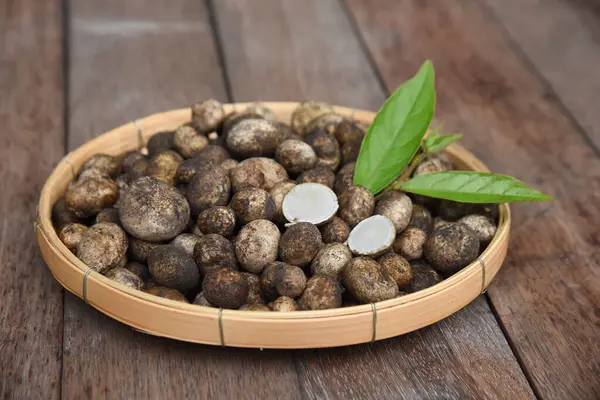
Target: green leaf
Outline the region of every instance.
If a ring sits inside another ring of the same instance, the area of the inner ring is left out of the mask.
[[[433,153],[438,152],[442,150],[451,144],[461,139],[463,135],[461,134],[446,134],[441,136],[432,134],[426,138],[424,145],[424,151],[428,153]]]
[[[433,117],[435,105],[434,70],[431,61],[426,61],[414,77],[399,87],[384,104],[376,116],[367,133],[361,147],[354,174],[354,184],[365,187],[374,194],[378,193],[393,181],[410,161],[419,148],[422,139]]]
[[[520,181],[512,177],[504,175],[469,171],[451,171],[426,174],[417,176],[406,182],[399,183],[393,187],[408,192],[431,197],[451,200],[459,202],[476,203],[500,203],[520,201],[542,201],[551,200],[551,197],[532,188]]]

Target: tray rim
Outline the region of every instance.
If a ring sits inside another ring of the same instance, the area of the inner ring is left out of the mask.
[[[369,304],[328,310],[304,311],[285,313],[224,310],[173,301],[128,288],[93,271],[87,275],[88,290],[93,287],[102,292],[124,297],[124,301],[141,301],[144,308],[161,307],[186,315],[206,317],[210,320],[217,320],[220,329],[218,342],[222,341],[222,326],[228,322],[269,322],[284,321],[310,323],[319,320],[368,315],[372,320],[375,312],[379,314],[386,310],[393,310],[434,297],[444,296],[458,286],[475,279],[484,290],[500,268],[505,256],[510,228],[510,210],[507,204],[501,204],[498,229],[494,238],[477,260],[459,272],[428,289],[397,298],[376,303],[376,308]],[[95,138],[69,153],[57,164],[45,183],[41,193],[37,213],[36,228],[37,236],[44,258],[55,277],[62,286],[79,297],[83,298],[83,279],[88,267],[66,248],[59,239],[51,222],[52,192],[66,173],[76,171],[90,155],[102,151],[108,139],[118,143],[123,134],[139,133],[138,142],[146,140],[167,122],[175,126],[188,121],[191,112],[188,107],[154,114],[111,130]],[[151,329],[144,329],[143,324],[123,318],[118,312],[97,306],[88,292],[87,301],[93,306],[111,317],[147,333],[188,341],[216,344],[214,340],[191,340]],[[488,171],[487,167],[470,152],[455,143],[446,150],[453,157],[469,163],[475,170]],[[374,116],[374,112],[334,106],[335,111],[361,122],[370,123]],[[280,115],[289,115],[298,102],[263,102],[266,106],[274,109]],[[82,281],[80,286],[66,280],[63,271],[56,267],[55,262],[66,264],[72,275],[70,280],[77,281],[76,276]],[[486,264],[493,258],[498,258],[499,265],[486,272],[484,277],[480,258]],[[244,108],[251,103],[225,104],[227,112]],[[462,306],[437,319],[425,322],[420,326],[427,326],[459,310]],[[290,347],[320,347],[317,342],[307,345],[291,343]],[[241,343],[241,347],[272,347],[267,343],[253,345]],[[366,342],[360,341],[345,342],[341,340],[339,345]],[[395,335],[376,336],[376,340]],[[126,142],[131,142],[131,136],[126,136]],[[225,344],[233,346],[239,345],[233,342]]]

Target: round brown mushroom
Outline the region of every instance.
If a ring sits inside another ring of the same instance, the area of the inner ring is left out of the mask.
[[[127,253],[128,256],[131,260],[140,262],[145,263],[150,252],[157,247],[161,246],[162,243],[151,242],[136,238],[137,237],[129,236],[129,245]]]
[[[299,175],[296,181],[298,184],[305,183],[317,183],[322,184],[332,189],[333,189],[335,180],[335,175],[330,169],[326,167],[321,166],[305,171]]]
[[[253,304],[257,303],[264,304],[265,302],[263,297],[261,288],[260,283],[260,276],[253,273],[247,272],[241,272],[246,277],[248,284],[249,289],[248,296],[246,302],[248,304]]]
[[[304,291],[299,300],[299,308],[303,310],[322,310],[342,307],[342,289],[338,281],[332,277],[321,275],[315,275],[308,280]]]
[[[197,172],[188,185],[187,197],[194,216],[209,208],[215,206],[223,206],[228,203],[230,196],[231,186],[228,174],[221,167],[214,165],[206,165]]]
[[[189,303],[189,302],[184,295],[175,289],[157,285],[146,289],[146,292],[153,295],[163,298],[167,299],[181,302],[185,303]]]
[[[278,183],[288,179],[288,175],[284,167],[274,160],[266,157],[252,157],[240,162],[236,167],[231,170],[231,180],[233,192],[236,192],[247,187],[257,187],[269,191]]]
[[[238,265],[233,244],[228,240],[222,236],[215,234],[208,234],[200,237],[194,249],[194,259],[203,277],[212,270],[224,268],[234,270],[238,270]]]
[[[269,194],[274,203],[275,207],[275,212],[274,221],[280,224],[287,222],[285,218],[282,211],[282,204],[285,197],[296,185],[293,181],[287,180],[277,182],[269,192]]]
[[[464,217],[460,218],[457,222],[462,224],[468,227],[476,236],[479,240],[482,245],[486,245],[490,243],[496,233],[497,227],[495,223],[489,218],[483,215],[471,214]]]
[[[329,135],[333,135],[339,124],[347,119],[343,116],[334,112],[328,112],[317,117],[313,119],[307,124],[305,128],[305,132],[309,135],[314,133],[318,131],[323,131]]]
[[[278,146],[282,140],[282,134],[277,125],[269,121],[262,119],[246,119],[239,122],[232,127],[229,132],[226,139],[227,148],[241,159],[252,157],[273,156]]]
[[[165,245],[157,248],[150,252],[148,259],[148,265],[149,271],[155,281],[161,285],[175,289],[183,293],[188,292],[198,286],[200,282],[200,275],[194,259],[184,250],[174,245]]]
[[[79,259],[90,268],[102,274],[119,265],[126,256],[128,244],[127,237],[124,231],[118,225],[111,223],[100,223],[94,225],[86,230],[82,235],[77,246],[76,254]]]
[[[117,208],[111,207],[110,208],[106,208],[102,210],[97,214],[95,219],[95,223],[108,222],[114,223],[120,225],[121,223],[119,219],[118,210]]]
[[[202,286],[202,291],[207,301],[217,307],[229,309],[238,309],[244,304],[247,298],[249,289],[248,283],[246,277],[240,272],[222,268],[208,273],[205,277]]]
[[[262,271],[260,278],[260,286],[262,291],[264,295],[267,300],[272,300],[276,299],[279,295],[276,288],[276,279],[278,275],[279,271],[285,268],[287,264],[278,260],[267,265]]]
[[[129,173],[133,168],[135,164],[138,160],[147,160],[147,158],[144,154],[139,151],[131,151],[126,153],[123,157],[121,161],[121,169],[124,174]]]
[[[159,153],[153,156],[150,160],[147,167],[146,172],[147,175],[155,178],[155,179],[163,181],[171,185],[175,185],[177,172],[180,165],[183,161],[183,157],[174,151],[168,150]]]
[[[106,176],[90,176],[73,182],[69,185],[65,194],[65,200],[69,211],[79,218],[84,218],[93,216],[105,208],[110,207],[115,203],[118,197],[118,187],[115,181]]]
[[[281,312],[290,312],[298,310],[298,306],[296,302],[293,298],[286,296],[281,296],[273,301],[272,311]]]
[[[151,157],[163,151],[175,150],[174,141],[174,132],[170,131],[162,131],[154,134],[148,141],[146,145],[148,152],[149,156]]]
[[[234,211],[232,208],[224,206],[216,206],[205,210],[198,215],[197,224],[200,230],[205,234],[215,233],[227,238],[232,237],[235,231],[236,225],[236,216]]]
[[[290,265],[284,265],[278,272],[275,281],[275,287],[280,296],[296,297],[303,293],[306,286],[307,278],[302,269],[296,266]]]
[[[193,126],[185,124],[187,125],[182,125],[175,130],[174,135],[174,145],[181,155],[185,158],[190,158],[203,149],[209,144],[206,135],[200,134]]]
[[[319,274],[333,277],[339,280],[342,271],[346,265],[352,258],[352,254],[346,245],[339,243],[332,243],[321,248],[311,263],[311,273],[315,275]]]
[[[353,185],[354,172],[356,163],[350,163],[345,165],[340,169],[336,175],[333,189],[338,196],[342,195],[349,187]]]
[[[138,276],[143,281],[147,281],[151,279],[151,276],[149,271],[147,265],[137,262],[133,261],[135,262],[130,262],[123,267]]]
[[[343,165],[353,162],[355,162],[358,158],[362,144],[362,140],[353,140],[345,143],[341,148],[341,161]]]
[[[341,146],[349,142],[354,141],[363,140],[365,133],[363,129],[359,125],[352,121],[345,120],[341,122],[337,126],[334,132],[335,137]]]
[[[235,241],[235,253],[243,269],[255,273],[261,273],[265,267],[275,261],[278,255],[278,247],[281,235],[279,230],[275,224],[267,220],[259,219],[251,222],[244,226],[240,231]]]
[[[120,165],[119,161],[116,157],[106,154],[95,154],[86,161],[81,168],[80,173],[87,170],[96,170],[101,175],[112,177],[116,176],[120,169]]]
[[[279,252],[281,259],[285,262],[293,265],[302,266],[309,264],[313,259],[322,246],[322,238],[319,229],[313,224],[305,222],[299,222],[288,227],[281,237],[279,245]]]
[[[114,281],[124,285],[132,289],[138,290],[142,290],[144,286],[144,283],[140,277],[129,270],[125,268],[121,267],[117,267],[112,269],[106,273],[106,277]]]
[[[412,277],[412,272],[410,264],[405,258],[392,252],[389,252],[378,258],[377,262],[382,266],[385,272],[391,279],[395,281],[399,288],[407,288],[410,284]]]
[[[170,243],[172,245],[179,248],[187,253],[191,257],[193,257],[194,251],[196,245],[200,240],[201,236],[189,233],[181,233],[173,239]]]
[[[377,202],[374,213],[388,217],[392,221],[397,233],[402,232],[408,225],[411,219],[413,206],[410,198],[405,193],[393,190],[382,195],[380,199]]]
[[[351,295],[361,302],[366,303],[377,302],[390,299],[396,297],[399,291],[398,286],[395,281],[388,276],[382,266],[371,258],[365,257],[358,257],[353,259],[347,264],[342,273],[344,285]]]
[[[166,183],[150,177],[142,177],[134,181],[121,200],[119,207],[119,216],[124,229],[135,237],[148,241],[162,241],[172,239],[185,229],[190,217],[190,208],[184,196],[174,187]]]
[[[197,159],[204,164],[210,164],[219,165],[226,160],[231,158],[229,152],[224,147],[217,145],[211,145],[213,144],[207,146],[193,157]]]
[[[58,233],[60,239],[70,251],[75,251],[80,241],[83,234],[88,228],[88,227],[82,224],[73,222],[74,223],[68,223],[64,225],[60,229]]]
[[[315,152],[311,146],[300,140],[289,139],[282,142],[277,148],[275,155],[276,161],[282,165],[289,173],[298,174],[314,167],[318,160]]]
[[[348,238],[350,233],[350,229],[348,225],[341,218],[334,216],[332,219],[320,227],[323,242],[327,244],[332,243],[345,243]]]
[[[452,223],[445,227],[434,231],[425,244],[424,249],[424,253],[426,258],[435,269],[443,273],[450,274],[456,272],[469,264],[476,259],[479,253],[479,241],[475,234],[469,228],[462,224],[458,223]]]
[[[210,99],[194,103],[191,107],[192,115],[192,123],[197,130],[201,133],[208,133],[217,130],[223,121],[226,115],[222,104],[218,101],[214,99]]]
[[[424,245],[427,240],[428,236],[426,232],[419,228],[409,226],[395,239],[393,246],[393,250],[408,260],[413,260],[421,258],[423,254]]]
[[[260,219],[273,220],[276,211],[275,204],[267,192],[261,188],[248,187],[234,194],[231,200],[230,205],[240,223],[245,225],[252,221]]]
[[[312,147],[318,159],[316,166],[319,167],[324,167],[332,171],[336,171],[341,161],[341,152],[339,143],[332,135],[323,129],[324,130],[318,130],[306,137],[305,142]]]
[[[351,228],[355,227],[358,223],[372,215],[375,208],[375,200],[373,194],[368,190],[360,186],[349,186],[339,198],[340,204],[339,215]]]
[[[310,122],[323,115],[333,112],[332,107],[328,104],[321,102],[311,101],[307,101],[299,104],[292,114],[291,123],[292,128],[299,134],[304,136],[309,133],[306,129]]]
[[[412,276],[410,286],[410,292],[416,292],[430,287],[442,281],[441,277],[426,261],[422,260],[416,260],[411,263],[411,268]]]

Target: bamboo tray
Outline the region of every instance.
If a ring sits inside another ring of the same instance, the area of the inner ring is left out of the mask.
[[[98,137],[65,156],[52,172],[41,192],[35,229],[43,257],[55,277],[61,285],[93,307],[115,319],[145,333],[184,341],[214,345],[262,348],[313,348],[342,346],[384,339],[410,332],[434,323],[458,311],[482,293],[499,270],[506,255],[510,226],[510,212],[507,205],[501,205],[498,230],[492,242],[477,260],[459,272],[430,288],[401,297],[373,304],[318,311],[303,311],[283,313],[223,310],[173,301],[128,288],[91,270],[66,248],[59,239],[51,222],[51,207],[62,195],[76,172],[89,157],[100,152],[114,155],[138,148],[156,132],[175,128],[190,120],[190,108],[155,114],[117,128]],[[472,154],[458,145],[451,145],[447,151],[455,160],[459,168],[480,171],[488,171],[487,167]],[[273,109],[282,121],[289,121],[297,102],[273,102],[265,104]],[[335,107],[336,111],[360,122],[369,123],[374,119],[374,112]],[[248,105],[243,103],[226,105],[226,111],[241,110]]]

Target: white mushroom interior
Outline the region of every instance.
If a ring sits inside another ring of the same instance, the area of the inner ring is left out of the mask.
[[[317,225],[324,223],[333,217],[339,208],[337,197],[333,191],[328,187],[322,184],[316,183],[304,183],[296,186],[285,196],[282,205],[282,211],[284,216],[290,223],[307,222]]]
[[[348,239],[348,246],[353,253],[361,255],[375,255],[382,252],[391,246],[396,236],[396,232],[392,221],[387,217],[380,215],[374,215],[360,222],[351,232]]]

